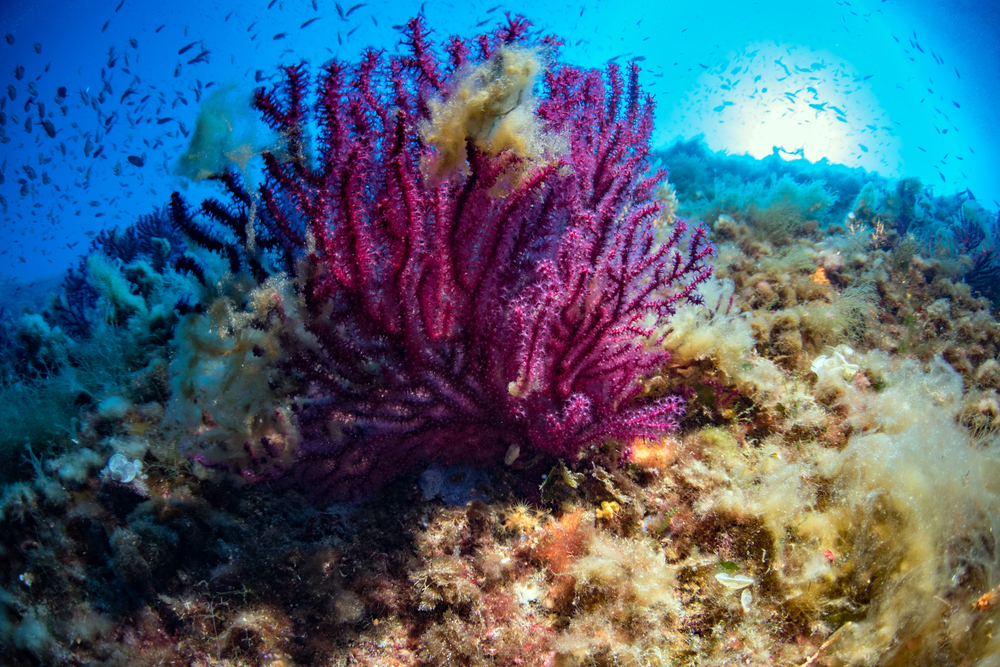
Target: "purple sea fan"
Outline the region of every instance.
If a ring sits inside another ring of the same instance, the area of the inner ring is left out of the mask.
[[[306,236],[310,247],[298,275],[310,341],[289,354],[288,368],[312,389],[297,415],[302,437],[295,477],[323,496],[357,495],[404,471],[430,462],[492,464],[515,452],[571,457],[607,438],[645,437],[673,428],[682,409],[678,397],[642,402],[640,378],[661,366],[668,358],[656,339],[681,301],[699,301],[695,289],[712,271],[704,261],[713,251],[700,227],[689,233],[684,221],[677,221],[664,241],[655,237],[659,208],[651,193],[665,173],[647,174],[653,105],[640,91],[637,67],[630,66],[627,84],[613,64],[605,74],[554,64],[538,86],[533,80],[543,58],[553,61],[559,44],[551,38],[526,46],[529,24],[520,18],[469,43],[453,37],[441,63],[419,18],[408,23],[409,55],[389,58],[369,51],[355,68],[335,61],[320,76],[316,108],[319,137],[311,157],[307,148],[307,77],[301,67],[287,69],[283,93],[258,91],[255,101],[270,125],[288,139],[290,159],[264,154],[268,182],[261,190],[267,217],[288,236]]]

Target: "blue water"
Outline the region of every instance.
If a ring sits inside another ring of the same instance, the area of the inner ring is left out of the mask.
[[[1000,67],[1000,8],[995,4],[833,0],[818,2],[512,2],[500,5],[488,2],[425,2],[422,10],[438,35],[471,35],[495,24],[506,10],[525,14],[540,29],[565,39],[564,60],[597,68],[609,60],[640,59],[645,89],[657,99],[657,146],[702,134],[711,149],[763,156],[777,144],[789,153],[867,169],[888,177],[919,176],[940,195],[968,190],[991,210],[1000,206],[1000,116],[996,104]],[[334,3],[327,0],[285,0],[245,2],[80,2],[4,2],[0,23],[0,89],[4,100],[0,192],[0,277],[30,280],[61,273],[89,246],[89,238],[101,229],[125,225],[167,201],[172,190],[184,190],[196,202],[210,190],[175,173],[175,166],[198,116],[199,101],[214,89],[233,84],[246,91],[274,80],[277,66],[305,61],[316,69],[329,58],[356,59],[366,47],[397,49],[398,26],[422,7],[414,3]],[[67,88],[64,101],[56,100],[59,87]]]

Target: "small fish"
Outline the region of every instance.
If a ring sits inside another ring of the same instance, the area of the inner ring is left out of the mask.
[[[275,41],[282,39],[286,37],[286,33],[285,32],[282,32],[275,34],[272,39]]]
[[[922,147],[918,146],[917,148],[923,152],[928,152]]]
[[[141,157],[133,155],[128,155],[127,159],[130,163],[137,167],[142,167],[144,164],[144,159]]]
[[[167,118],[159,118],[157,119],[157,123],[158,125],[162,125],[167,123],[173,120],[173,118],[169,117],[165,117]]]
[[[13,102],[16,98],[16,88],[10,83],[7,88],[8,97]]]
[[[858,144],[862,151],[867,153],[868,152],[868,148],[864,145],[860,144]]]
[[[301,24],[300,29],[303,29],[307,27],[313,23],[319,20],[321,17],[314,17]]]
[[[47,120],[42,120],[42,125],[47,135],[51,138],[55,138],[56,131],[54,126],[51,121]]]
[[[41,44],[36,42],[33,47],[36,54],[41,54],[42,50],[42,46]]]
[[[195,41],[182,47],[178,52],[178,55],[182,55],[200,43],[199,41]]]
[[[6,41],[8,45],[12,45],[15,43],[15,39],[13,35],[11,33],[7,33],[5,36]]]
[[[343,9],[339,3],[335,2],[335,8],[338,14],[342,20],[346,20],[344,14]]]
[[[266,8],[270,10],[276,4],[278,0],[271,0],[271,1]]]
[[[955,72],[958,78],[961,79],[960,73],[959,72],[956,66],[955,68]]]
[[[138,49],[138,43],[137,39],[133,38],[130,38],[129,42],[132,48],[134,49]]]
[[[349,17],[353,12],[365,6],[365,3],[360,3],[353,6],[345,12],[345,17]]]
[[[159,33],[164,27],[165,29],[165,24],[163,24],[156,28],[155,33]]]
[[[17,80],[22,80],[24,76],[24,67],[18,64],[13,71],[14,75]]]
[[[57,97],[61,98],[65,98],[67,95],[67,89],[65,86],[61,86],[57,88]]]
[[[178,63],[175,68],[174,74],[174,78],[176,78],[180,76],[181,70],[181,65],[182,64]]]
[[[264,80],[265,78],[264,74],[262,70],[257,70],[255,73],[255,80],[256,82],[260,82]]]
[[[117,12],[121,9],[124,4],[125,0],[121,0],[121,1],[118,5],[115,10],[115,12]]]
[[[110,19],[107,21],[106,21],[101,30],[102,33],[106,31],[110,23]]]
[[[191,65],[198,63],[209,63],[208,57],[210,54],[210,50],[202,50],[197,56],[189,60],[187,64]]]

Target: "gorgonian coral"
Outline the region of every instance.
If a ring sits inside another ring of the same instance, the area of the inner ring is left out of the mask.
[[[274,302],[280,319],[302,318],[301,336],[283,335],[282,369],[303,388],[296,402],[295,465],[286,467],[288,441],[245,443],[244,475],[298,479],[322,495],[351,495],[376,486],[397,473],[431,462],[495,463],[523,452],[571,458],[606,439],[651,435],[674,427],[682,408],[677,396],[641,401],[641,378],[666,362],[658,335],[679,303],[699,300],[695,288],[710,275],[706,231],[676,220],[662,242],[655,233],[660,208],[651,193],[666,175],[647,171],[654,105],[641,93],[636,65],[625,76],[612,64],[604,74],[556,63],[559,43],[550,37],[528,44],[528,23],[520,18],[471,41],[451,38],[440,60],[420,19],[408,23],[406,55],[389,57],[369,50],[356,66],[332,61],[320,75],[313,109],[305,67],[289,67],[280,89],[256,92],[255,104],[288,145],[282,156],[264,153],[266,175],[255,217],[270,236],[303,240],[302,259],[295,270],[296,304]],[[233,452],[215,457],[203,450],[199,457],[234,463]]]

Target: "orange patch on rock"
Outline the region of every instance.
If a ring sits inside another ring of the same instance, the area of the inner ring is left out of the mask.
[[[632,442],[630,461],[640,467],[649,470],[664,471],[675,462],[677,455],[677,442],[671,437],[657,439],[639,438]]]
[[[565,515],[545,528],[532,552],[534,557],[546,565],[553,574],[563,574],[569,569],[575,557],[581,553],[589,533],[594,528],[583,521],[584,513],[581,508]]]

